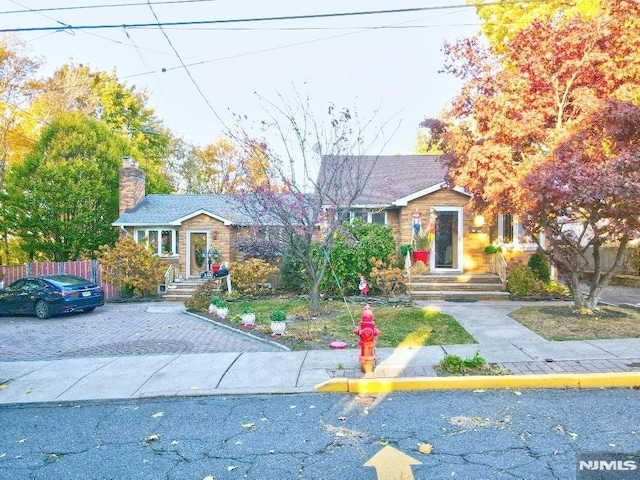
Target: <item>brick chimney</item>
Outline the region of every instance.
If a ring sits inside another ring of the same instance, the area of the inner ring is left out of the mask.
[[[137,163],[129,157],[122,157],[122,167],[119,171],[119,214],[120,216],[128,210],[134,207],[143,200],[145,196],[146,178],[144,171],[140,170]]]

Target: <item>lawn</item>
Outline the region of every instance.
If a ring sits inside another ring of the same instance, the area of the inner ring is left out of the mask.
[[[511,313],[510,317],[546,339],[551,341],[574,340],[613,339],[620,338],[640,338],[640,311],[607,305],[601,307],[592,314],[579,313],[572,304],[561,303],[557,305],[531,306],[523,307]]]
[[[328,349],[331,342],[336,341],[346,342],[348,348],[357,348],[359,339],[353,332],[354,327],[359,325],[362,314],[363,305],[352,303],[346,304],[342,301],[328,300],[322,302],[322,314],[316,318],[310,318],[308,310],[308,302],[300,299],[275,298],[250,301],[229,302],[229,316],[223,323],[242,330],[240,314],[244,305],[250,305],[256,310],[256,325],[249,333],[279,342],[294,350],[315,349]],[[376,347],[420,346],[476,343],[474,339],[451,316],[415,307],[394,307],[372,307],[376,326],[382,333],[377,339]],[[287,317],[287,331],[283,337],[271,338],[269,315],[275,309],[285,310]],[[205,316],[205,311],[195,312]]]

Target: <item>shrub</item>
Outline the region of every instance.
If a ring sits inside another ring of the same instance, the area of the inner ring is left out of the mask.
[[[506,285],[506,290],[513,295],[521,296],[538,295],[542,292],[542,282],[536,278],[534,274],[530,268],[520,263],[510,264],[507,270]]]
[[[230,270],[233,288],[242,294],[254,296],[271,292],[264,287],[269,281],[269,277],[278,273],[278,268],[268,263],[264,260],[252,258],[242,262],[235,262],[230,266]]]
[[[399,293],[404,293],[406,290],[406,281],[402,269],[371,257],[372,270],[370,275],[375,285],[381,292],[385,296],[392,297]]]
[[[197,288],[194,294],[189,298],[185,304],[186,307],[190,309],[202,311],[206,311],[211,303],[212,298],[220,295],[220,292],[214,281],[208,280]]]
[[[117,287],[123,296],[140,296],[157,295],[157,285],[163,282],[165,267],[159,258],[148,250],[144,245],[138,244],[130,237],[121,237],[112,248],[107,245],[102,245],[97,253],[103,269],[103,277],[105,281]]]
[[[564,285],[558,283],[554,281],[550,281],[547,285],[546,283],[543,288],[544,292],[555,297],[569,297],[570,293],[569,289]]]
[[[548,284],[551,280],[551,273],[550,266],[548,262],[545,254],[542,249],[538,248],[535,254],[530,257],[528,261],[527,265],[531,270],[536,278],[541,281],[545,284]]]
[[[328,268],[325,277],[320,286],[320,290],[334,294],[340,293],[338,286],[334,277],[334,272],[344,292],[348,294],[357,293],[360,276],[370,277],[372,268],[369,258],[386,259],[385,265],[392,263],[397,253],[395,240],[390,228],[376,224],[368,224],[357,221],[352,224],[346,224],[339,230],[334,242],[330,255],[332,269]],[[319,247],[317,251],[319,260],[321,253]]]

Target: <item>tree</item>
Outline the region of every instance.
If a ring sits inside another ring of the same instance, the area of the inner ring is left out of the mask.
[[[169,133],[155,116],[154,110],[148,106],[148,93],[119,81],[115,72],[110,74],[103,71],[94,72],[84,65],[65,64],[56,70],[51,77],[44,81],[42,92],[33,102],[30,110],[45,124],[53,121],[61,114],[67,112],[80,112],[87,116],[103,122],[116,134],[127,140],[132,145],[134,157],[142,159],[139,166],[146,172],[148,193],[168,193],[172,190],[166,174],[166,165],[171,139]]]
[[[287,252],[302,264],[307,277],[310,299],[310,311],[315,315],[320,313],[320,286],[325,274],[336,231],[343,222],[349,219],[349,210],[354,201],[362,194],[375,163],[364,161],[365,135],[369,122],[361,124],[359,118],[347,108],[339,109],[330,104],[326,122],[322,122],[315,116],[309,100],[296,92],[294,99],[290,101],[281,96],[279,105],[261,98],[268,120],[259,124],[279,139],[282,151],[272,149],[273,142],[261,141],[262,152],[268,161],[268,175],[264,179],[248,177],[250,182],[246,194],[245,208],[262,230],[273,234],[273,229],[277,229],[289,247]],[[255,151],[256,137],[239,124],[239,133],[235,135],[246,152]],[[321,170],[325,175],[316,176],[321,162],[328,162]],[[319,248],[313,247],[317,241]]]
[[[575,0],[570,3],[563,0],[550,0],[542,2],[519,2],[497,3],[492,0],[469,0],[469,3],[477,4],[476,11],[482,22],[481,30],[491,44],[498,52],[502,52],[502,46],[510,41],[523,30],[530,26],[534,21],[562,17],[569,18],[576,15],[588,17],[594,16],[600,12],[600,0]]]
[[[466,81],[449,110],[438,120],[425,122],[446,150],[451,182],[472,192],[475,209],[490,217],[498,213],[520,214],[538,240],[543,231],[562,239],[568,223],[584,224],[581,190],[567,189],[563,204],[575,206],[556,216],[543,217],[549,210],[531,199],[544,196],[540,185],[558,185],[562,188],[583,160],[586,164],[595,150],[606,156],[637,159],[633,144],[628,142],[615,148],[611,145],[613,134],[603,134],[598,137],[602,143],[591,143],[579,132],[594,128],[605,129],[604,123],[615,118],[604,105],[616,99],[630,108],[640,102],[640,5],[636,2],[602,0],[601,14],[591,17],[578,15],[535,20],[498,49],[482,46],[478,39],[466,39],[446,48],[450,60],[445,69]],[[590,287],[589,299],[584,300],[572,279],[573,271],[580,267],[574,262],[566,262],[560,271],[570,285],[576,306],[595,307],[603,281],[611,277],[596,271],[594,280],[600,287]],[[627,224],[632,211],[621,209],[596,209],[587,223],[592,226],[607,223]],[[581,139],[582,144],[573,146],[575,150],[583,149],[583,155],[573,154],[574,162],[564,161],[567,138]],[[597,190],[602,178],[591,170],[592,176],[580,176],[583,191]],[[554,240],[548,253],[552,259],[562,258],[564,246]],[[609,230],[608,241],[618,241],[623,252],[626,244],[625,235]],[[616,204],[622,191],[618,188],[605,198]],[[539,183],[531,182],[534,171]]]
[[[222,194],[239,193],[251,183],[256,184],[262,183],[266,175],[268,161],[262,152],[262,146],[256,142],[254,146],[245,150],[238,149],[230,139],[225,137],[219,137],[215,143],[207,145],[203,148],[186,144],[180,140],[175,142],[173,150],[168,166],[168,170],[180,192],[190,194]]]
[[[39,86],[33,77],[39,66],[38,62],[30,59],[23,54],[24,45],[12,37],[2,36],[0,41],[0,194],[4,190],[5,175],[11,164],[19,162],[25,152],[29,150],[34,142],[32,133],[35,120],[27,113],[28,103]],[[10,248],[10,239],[8,235],[6,222],[2,213],[4,209],[0,209],[0,230],[2,234],[2,248],[0,248],[0,264],[11,262],[15,248]]]
[[[567,282],[577,307],[596,308],[601,293],[623,261],[623,255],[628,242],[640,232],[640,136],[637,129],[640,124],[640,106],[611,99],[590,117],[583,119],[580,126],[558,145],[550,158],[536,167],[525,179],[524,186],[531,193],[526,209],[529,214],[525,223],[527,227],[543,233],[550,245],[548,253]],[[610,242],[618,242],[618,247],[614,264],[608,272],[603,272],[600,259],[600,248]],[[580,282],[583,272],[593,265],[594,273],[587,298],[583,299],[580,290]]]
[[[125,140],[117,136],[103,123],[86,117],[79,113],[62,114],[45,129],[39,142],[21,164],[13,165],[7,176],[5,201],[7,222],[11,234],[20,239],[21,245],[30,257],[53,261],[64,261],[91,257],[101,244],[114,244],[118,235],[111,225],[118,215],[118,173],[122,157],[131,155],[131,148]]]

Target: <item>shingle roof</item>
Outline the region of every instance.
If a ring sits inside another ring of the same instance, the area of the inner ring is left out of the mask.
[[[357,160],[363,162],[364,171],[372,170],[366,190],[354,201],[354,206],[363,205],[389,206],[398,200],[442,183],[446,176],[446,169],[439,161],[440,155],[400,155],[398,156],[360,156]],[[124,213],[112,225],[117,226],[131,226],[176,225],[201,212],[212,216],[228,224],[237,225],[250,225],[255,222],[241,207],[244,198],[240,195],[190,194],[149,194],[134,208]],[[331,157],[325,157],[320,167],[319,180],[325,174],[324,169],[331,168]]]
[[[201,212],[211,215],[229,224],[242,225],[252,224],[251,218],[243,212],[241,208],[242,197],[233,195],[205,195],[149,194],[135,207],[122,215],[114,222],[114,226],[145,225],[168,225],[181,223],[181,221]]]
[[[447,168],[439,161],[440,155],[399,155],[395,156],[367,156],[357,157],[357,161],[364,162],[363,170],[368,171],[372,169],[366,190],[355,200],[354,205],[390,205],[397,200],[411,195],[415,193],[440,184],[446,180]],[[331,157],[326,157],[322,163],[319,178],[324,175],[323,169],[331,167]]]

